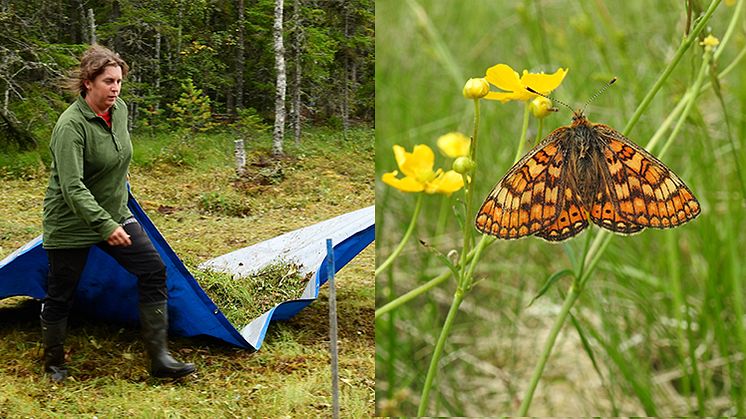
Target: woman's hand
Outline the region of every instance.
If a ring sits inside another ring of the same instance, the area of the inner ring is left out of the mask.
[[[112,233],[107,240],[107,243],[112,246],[120,246],[125,247],[131,245],[130,237],[125,231],[123,227],[119,226]]]

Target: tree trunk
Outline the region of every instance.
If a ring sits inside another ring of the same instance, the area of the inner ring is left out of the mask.
[[[349,51],[349,45],[348,43],[345,49],[344,47],[345,58],[344,56],[343,82],[343,91],[342,112],[343,134],[344,139],[346,140],[349,127],[349,68],[350,64]],[[349,9],[347,2],[343,2],[344,12],[344,28],[345,42],[349,43]]]
[[[155,80],[154,82],[156,95],[160,97],[161,72],[160,68],[161,64],[161,46],[162,36],[160,32],[156,32],[155,53],[155,62],[154,66],[155,74]],[[159,109],[159,100],[156,100],[154,107],[156,111]]]
[[[292,110],[293,119],[292,124],[296,146],[300,144],[301,130],[301,73],[302,69],[301,62],[301,53],[303,41],[302,25],[300,19],[300,0],[294,0],[294,6],[293,19],[295,27],[294,35],[294,57],[295,65]]]
[[[285,119],[286,72],[284,56],[283,35],[283,0],[275,0],[275,18],[273,27],[276,77],[275,117],[272,154],[276,156],[283,155],[283,143]]]
[[[230,112],[236,115],[236,109],[243,109],[244,70],[245,63],[244,60],[245,51],[244,16],[244,0],[238,0],[238,38],[239,36],[236,61],[237,62],[236,75],[236,92],[235,105]]]
[[[183,22],[182,24],[183,16],[183,2],[179,0],[178,8],[179,6],[178,13],[177,36],[176,52],[175,57],[175,61],[177,65],[180,60],[181,53],[182,35],[182,30]]]
[[[137,102],[131,101],[127,104],[129,109],[128,116],[128,131],[131,132],[135,129],[137,122],[137,115],[138,111]],[[134,81],[138,84],[141,82],[141,78],[139,74],[134,77]]]
[[[75,43],[89,44],[88,34],[87,30],[88,22],[85,8],[82,0],[78,0],[77,6],[77,10],[79,14],[79,18],[77,23],[75,26],[75,36],[73,39],[77,42]]]
[[[112,9],[109,22],[114,22],[118,21],[121,16],[121,8],[118,0],[114,0],[112,3]],[[114,52],[118,52],[123,49],[122,46],[122,38],[118,31],[116,32],[113,38],[113,48]]]
[[[92,45],[97,43],[96,31],[96,27],[94,13],[92,8],[88,8],[88,20],[89,34],[90,44]]]

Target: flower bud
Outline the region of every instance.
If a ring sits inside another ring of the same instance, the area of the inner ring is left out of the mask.
[[[489,83],[483,78],[470,78],[466,83],[463,89],[463,94],[465,98],[470,99],[477,99],[481,98],[485,96],[489,93]]]
[[[473,170],[475,166],[475,162],[468,157],[463,156],[457,158],[454,162],[452,167],[454,171],[460,174],[466,174]]]
[[[554,107],[551,100],[545,97],[541,96],[537,96],[530,102],[529,106],[531,111],[536,118],[541,119],[547,116],[551,112],[557,111]]]
[[[700,44],[700,45],[704,46],[705,52],[710,52],[714,50],[717,45],[719,45],[719,41],[720,42],[718,38],[710,34],[706,37],[704,39]]]

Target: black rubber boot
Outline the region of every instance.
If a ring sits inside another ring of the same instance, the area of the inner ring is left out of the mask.
[[[44,350],[43,360],[45,372],[50,375],[50,379],[54,382],[62,382],[67,378],[68,374],[64,359],[64,342],[66,334],[67,319],[65,318],[56,322],[47,322],[41,317],[42,339]]]
[[[160,378],[177,378],[185,376],[195,371],[195,366],[191,363],[182,363],[175,360],[170,354],[167,347],[168,322],[167,305],[167,301],[152,303],[140,303],[139,310],[143,337],[146,349],[151,362],[151,375]]]

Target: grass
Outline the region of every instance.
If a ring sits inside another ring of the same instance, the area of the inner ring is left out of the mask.
[[[177,358],[197,364],[198,374],[181,382],[160,381],[149,378],[138,330],[72,317],[67,348],[73,379],[57,387],[43,377],[40,364],[39,302],[23,298],[0,299],[0,410],[11,416],[111,416],[142,415],[150,417],[232,417],[329,416],[331,399],[328,342],[328,294],[324,286],[319,299],[289,321],[271,325],[261,350],[253,354],[211,340],[174,338],[170,345]],[[291,157],[282,161],[284,177],[276,183],[247,185],[234,175],[231,134],[196,135],[189,143],[171,134],[132,134],[136,153],[130,173],[133,192],[161,233],[199,280],[208,274],[197,271],[196,266],[205,260],[373,203],[372,167],[373,132],[365,129],[354,130],[346,142],[339,133],[324,129],[310,129],[299,147],[287,142],[286,151]],[[341,403],[343,416],[362,417],[374,414],[373,250],[371,245],[336,276],[339,318]],[[47,182],[44,171],[20,178],[6,174],[0,181],[3,204],[0,208],[0,259],[40,233],[41,202]],[[200,197],[211,192],[244,203],[251,211],[242,215],[200,206]],[[270,149],[269,137],[260,137],[247,144],[247,151],[256,160]],[[179,148],[180,160],[164,158]],[[249,306],[243,314],[237,306],[235,314],[248,316]],[[33,161],[44,161],[41,151]],[[215,301],[219,306],[230,301]]]
[[[303,266],[291,261],[280,259],[243,278],[235,278],[231,275],[214,272],[206,272],[198,274],[196,278],[204,290],[213,301],[219,302],[221,310],[229,321],[239,329],[271,308],[282,302],[300,298],[309,282],[313,277],[313,273],[301,274]]]
[[[721,82],[725,108],[711,90],[699,97],[662,160],[690,185],[704,210],[695,222],[667,231],[650,230],[631,237],[614,237],[609,243],[559,337],[528,413],[532,415],[743,415],[746,400],[743,325],[743,262],[744,200],[736,162],[743,168],[744,106],[746,93],[741,71],[730,72]],[[550,2],[442,2],[421,0],[377,3],[377,67],[376,176],[396,168],[391,145],[434,144],[436,137],[454,129],[470,134],[474,107],[459,94],[467,78],[482,76],[487,66],[506,62],[517,70],[554,72],[560,66],[571,71],[554,95],[577,108],[614,75],[620,80],[587,108],[588,118],[622,130],[670,60],[683,36],[687,13],[682,7],[656,11],[639,2],[611,5],[586,0],[569,4]],[[517,414],[540,352],[570,284],[570,278],[561,279],[530,307],[529,303],[550,276],[565,269],[575,269],[590,231],[564,244],[555,246],[533,238],[491,244],[476,269],[475,288],[465,297],[446,345],[427,414],[443,416]],[[411,415],[416,412],[430,358],[455,290],[455,282],[450,280],[377,320],[377,412],[382,415]],[[450,199],[427,195],[413,238],[403,251],[392,272],[377,278],[377,307],[443,273],[444,266],[416,242],[421,239],[445,254],[461,245],[460,226],[450,207],[462,212],[459,193]],[[482,101],[476,201],[481,201],[513,162],[521,129],[522,105]],[[689,50],[629,135],[638,144],[645,145],[696,78],[702,55],[701,46]],[[416,198],[377,184],[377,257],[383,261],[395,248],[407,227]],[[719,57],[718,72],[727,67],[739,54],[745,39],[739,26]],[[722,40],[734,9],[721,4],[707,27]],[[570,121],[568,113],[562,110],[544,121],[544,133]],[[737,150],[733,153],[726,128],[726,115]],[[536,122],[530,121],[528,139],[536,136]],[[439,156],[435,167],[448,167],[451,163]],[[665,140],[650,150],[658,155]]]

